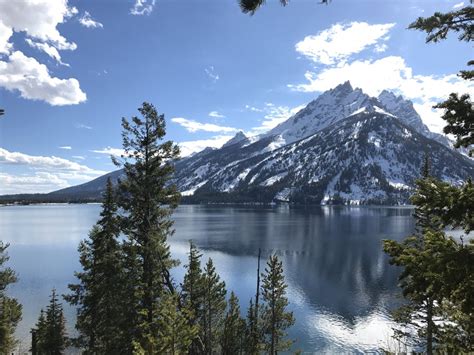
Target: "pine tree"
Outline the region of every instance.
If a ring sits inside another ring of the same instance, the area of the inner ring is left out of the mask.
[[[423,244],[415,243],[416,237],[410,237],[402,243],[391,241],[384,241],[384,249],[391,257],[391,263],[404,267],[400,279],[403,292],[409,303],[400,310],[398,320],[418,327],[420,337],[425,339],[427,353],[431,355],[434,351],[461,352],[474,352],[474,244],[471,239],[469,244],[459,243],[438,230],[444,227],[461,228],[467,233],[474,229],[474,188],[469,178],[463,186],[457,186],[429,177],[417,181],[417,189],[411,200],[415,205],[418,212],[429,218],[429,222],[435,224],[435,228],[423,228]],[[446,13],[436,13],[432,16],[418,19],[408,27],[427,32],[426,42],[436,42],[446,39],[450,32],[458,33],[459,40],[469,42],[474,40],[474,9],[471,5]],[[453,93],[446,101],[434,106],[445,110],[443,117],[447,123],[444,132],[454,134],[456,138],[455,147],[471,148],[474,141],[474,107],[469,95]],[[465,80],[474,80],[474,70],[463,70],[458,75]],[[433,322],[435,316],[441,317],[442,322]],[[470,60],[467,65],[474,65],[474,61]],[[419,317],[423,318],[420,323]]]
[[[16,344],[14,334],[16,327],[21,319],[22,313],[22,307],[17,300],[6,295],[6,291],[7,287],[18,280],[15,273],[11,268],[5,267],[5,263],[10,259],[6,252],[9,245],[0,241],[0,354],[5,355],[11,354]]]
[[[250,299],[249,304],[247,311],[246,323],[245,334],[245,353],[253,355],[259,354],[261,342],[261,338],[260,323],[255,316],[256,312],[255,311],[255,306],[252,299]]]
[[[32,350],[34,349],[37,355],[63,355],[68,343],[66,331],[66,324],[64,316],[62,304],[59,301],[55,290],[54,288],[50,297],[50,301],[45,313],[42,309],[35,329],[32,329],[33,339]]]
[[[116,204],[112,183],[109,177],[103,199],[102,209],[99,220],[91,231],[89,240],[82,241],[79,248],[81,264],[84,270],[75,274],[80,283],[68,285],[73,293],[64,297],[66,300],[77,307],[77,314],[76,327],[80,333],[79,343],[85,351],[92,353],[111,353],[116,354],[125,353],[131,348],[122,333],[122,329],[124,321],[124,293],[122,289],[124,278],[122,251],[118,238],[120,232]]]
[[[191,324],[190,319],[192,312],[187,306],[182,307],[178,307],[178,295],[166,294],[161,299],[157,325],[158,333],[158,342],[157,353],[162,354],[187,354],[192,343],[197,336],[199,329],[196,324]]]
[[[240,309],[238,299],[232,291],[228,303],[228,310],[225,317],[221,339],[221,351],[223,355],[230,355],[241,354],[243,351],[245,327],[245,322],[240,315]]]
[[[183,280],[181,297],[182,296],[183,303],[191,312],[189,320],[190,321],[190,325],[199,327],[202,322],[204,306],[204,278],[201,267],[201,259],[202,255],[195,246],[193,242],[190,242],[190,249],[188,257],[188,265],[185,266],[187,270]],[[199,354],[203,352],[204,342],[199,334],[193,341],[188,352],[192,355],[195,354]]]
[[[287,335],[285,330],[294,324],[295,321],[292,312],[288,312],[286,309],[288,305],[288,300],[286,296],[286,290],[287,286],[284,280],[283,269],[282,263],[275,254],[269,257],[264,275],[262,274],[263,279],[262,290],[262,297],[265,304],[263,308],[262,316],[263,344],[264,349],[271,355],[276,354],[280,351],[288,351],[294,341],[285,339]]]
[[[47,334],[46,317],[43,309],[40,310],[40,315],[34,329],[31,329],[32,338],[32,342],[31,351],[33,355],[40,355],[42,350],[44,350],[45,346],[44,342],[45,342],[47,338]]]
[[[219,276],[216,271],[211,258],[209,258],[204,270],[203,280],[204,290],[204,305],[202,321],[201,335],[204,345],[204,353],[210,355],[217,351],[221,334],[224,317],[224,313],[226,308],[226,294],[225,283],[221,281]]]
[[[247,316],[246,339],[246,349],[247,353],[252,354],[258,354],[262,337],[260,323],[259,305],[260,287],[260,263],[261,252],[260,248],[258,252],[257,265],[257,283],[256,287],[255,304],[251,298]]]
[[[143,118],[133,117],[130,123],[127,119],[122,119],[124,156],[122,155],[125,177],[120,183],[120,206],[124,212],[121,222],[123,231],[127,239],[128,264],[135,279],[130,279],[125,288],[132,293],[127,296],[130,302],[129,306],[139,316],[129,320],[130,333],[134,333],[135,341],[140,343],[145,352],[150,354],[155,352],[157,329],[155,322],[161,296],[166,292],[175,293],[169,270],[178,263],[171,258],[167,240],[173,233],[171,215],[177,204],[180,194],[175,186],[168,184],[174,170],[173,164],[179,153],[178,147],[171,141],[161,142],[165,135],[165,123],[164,116],[158,114],[154,106],[144,102],[139,111]]]

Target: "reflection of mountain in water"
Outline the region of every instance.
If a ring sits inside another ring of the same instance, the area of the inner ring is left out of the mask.
[[[309,209],[269,208],[256,209],[186,206],[176,216],[177,238],[186,240],[193,238],[200,248],[217,250],[235,256],[256,255],[258,248],[262,248],[264,257],[274,251],[282,256],[285,264],[285,271],[291,287],[301,292],[310,306],[341,315],[352,324],[358,316],[365,316],[381,305],[389,305],[395,303],[398,290],[396,286],[398,274],[396,268],[390,266],[382,250],[381,240],[386,238],[401,239],[414,229],[411,209],[354,207],[317,207]],[[229,224],[234,228],[229,230]]]

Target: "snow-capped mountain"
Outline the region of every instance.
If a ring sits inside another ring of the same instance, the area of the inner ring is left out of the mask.
[[[429,138],[433,139],[449,147],[453,146],[452,142],[444,135],[430,131],[414,108],[413,103],[409,100],[404,99],[401,95],[397,96],[393,93],[384,89],[378,97],[379,102],[391,113],[408,125],[414,128],[418,132]]]
[[[450,148],[450,142],[446,137],[429,131],[410,101],[387,91],[382,92],[378,98],[370,97],[360,89],[353,89],[348,81],[321,95],[293,116],[252,143],[243,134],[233,138],[220,149],[205,152],[177,163],[175,183],[189,200],[204,201],[286,201],[320,203],[330,203],[336,201],[348,203],[407,203],[416,178],[420,176],[420,169],[425,152],[429,153],[432,161],[432,174],[457,184],[474,175],[474,162]]]
[[[293,116],[267,133],[258,137],[246,137],[242,131],[217,150],[209,148],[177,162],[173,181],[189,202],[261,202],[284,201],[300,203],[397,204],[407,203],[415,181],[420,175],[424,153],[429,154],[432,165],[431,172],[433,176],[455,183],[460,183],[470,177],[474,177],[474,161],[451,148],[448,138],[429,131],[414,108],[412,103],[387,91],[382,92],[378,98],[370,97],[360,89],[353,89],[350,83],[346,82],[322,94]],[[64,196],[72,192],[86,196],[97,194],[106,179],[102,177],[92,182],[53,193]],[[119,171],[111,174],[115,179],[121,175]]]

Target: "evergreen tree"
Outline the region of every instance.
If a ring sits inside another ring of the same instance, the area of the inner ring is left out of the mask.
[[[426,352],[430,354],[436,350],[451,352],[474,352],[474,244],[472,240],[467,245],[448,237],[438,230],[443,227],[462,228],[467,233],[474,229],[474,188],[470,179],[462,186],[455,186],[429,177],[417,181],[417,190],[412,198],[417,210],[422,212],[436,227],[431,229],[423,228],[423,245],[414,243],[414,237],[410,237],[402,243],[391,241],[384,241],[384,249],[391,257],[391,262],[404,268],[400,279],[403,292],[409,303],[399,312],[402,323],[412,323],[419,329],[419,336],[426,339]],[[460,41],[474,41],[474,9],[471,5],[466,7],[446,13],[437,13],[427,18],[420,18],[410,25],[410,29],[418,29],[427,33],[426,42],[436,42],[446,39],[450,32],[458,33]],[[446,101],[435,106],[444,110],[443,117],[448,124],[443,130],[456,136],[456,147],[464,147],[469,149],[474,142],[474,108],[468,94],[460,95],[453,93]],[[459,76],[466,80],[474,80],[474,70],[460,71]],[[434,316],[439,316],[442,322],[434,322]],[[424,318],[421,323],[415,319],[420,316]],[[470,61],[467,65],[473,65],[474,61]]]
[[[22,313],[22,307],[16,299],[8,297],[6,293],[6,290],[8,286],[17,281],[15,273],[11,268],[5,267],[5,263],[10,259],[6,252],[9,245],[0,241],[0,354],[4,355],[8,355],[12,353],[16,343],[14,336],[15,329],[21,319]]]
[[[32,336],[32,345],[31,350],[33,355],[40,355],[41,351],[45,349],[45,342],[47,338],[47,326],[45,314],[43,309],[41,309],[39,317],[35,327],[31,330]]]
[[[454,32],[458,34],[459,40],[469,42],[474,40],[474,6],[464,6],[466,7],[446,13],[440,13],[438,12],[427,18],[419,18],[408,27],[412,29],[420,30],[427,33],[426,42],[438,42],[446,39],[449,33]],[[456,93],[452,93],[447,100],[434,107],[445,110],[443,118],[447,123],[444,129],[445,134],[454,134],[456,138],[455,148],[463,147],[468,148],[474,144],[474,107],[469,94],[464,94],[460,96]],[[474,70],[462,70],[458,75],[465,80],[474,80]],[[466,64],[474,66],[474,61],[472,60]],[[474,151],[471,149],[469,153],[472,155]]]
[[[45,313],[41,310],[39,318],[36,327],[32,332],[34,334],[32,347],[36,352],[37,355],[59,355],[63,354],[67,346],[68,340],[65,328],[66,324],[63,312],[63,308],[61,303],[59,303],[58,297],[54,288],[50,297],[50,301]]]
[[[134,309],[136,315],[127,323],[131,326],[127,333],[133,333],[136,342],[140,343],[146,353],[153,354],[156,344],[151,340],[157,337],[156,321],[160,298],[164,292],[175,292],[169,270],[178,263],[171,258],[167,238],[173,234],[171,215],[177,204],[180,194],[175,186],[168,184],[174,170],[173,164],[179,153],[178,147],[171,141],[161,142],[165,135],[165,123],[164,116],[158,114],[154,106],[144,102],[139,111],[143,118],[133,117],[130,123],[127,119],[122,119],[124,152],[123,159],[125,179],[119,183],[120,189],[120,206],[124,212],[121,221],[122,229],[127,239],[127,263],[133,278],[128,281],[125,287],[130,293],[127,297],[129,301],[128,308]]]
[[[245,335],[245,353],[253,355],[259,354],[260,348],[261,338],[260,323],[256,315],[255,306],[252,299],[250,299],[249,306],[247,312],[246,324]]]
[[[221,339],[221,351],[223,355],[232,355],[241,354],[243,350],[245,327],[245,322],[240,315],[240,309],[238,299],[232,291],[228,303],[228,310],[225,317]]]
[[[201,331],[201,335],[204,345],[204,354],[212,354],[218,350],[226,306],[226,294],[225,283],[221,281],[219,276],[216,271],[211,258],[209,258],[204,270],[203,281],[204,289],[202,326]]]
[[[191,312],[189,320],[190,321],[190,325],[199,327],[202,322],[204,306],[204,278],[201,267],[201,259],[202,255],[195,246],[193,242],[190,242],[190,249],[188,257],[188,265],[185,266],[187,270],[182,286],[182,297],[183,303]],[[198,334],[191,344],[189,351],[190,355],[199,354],[203,352],[204,343],[200,335]]]
[[[262,314],[263,345],[265,350],[271,355],[276,354],[280,351],[288,351],[294,341],[286,340],[286,329],[295,323],[292,312],[288,312],[286,309],[288,305],[288,300],[286,296],[286,290],[287,286],[284,280],[283,269],[282,263],[276,255],[271,255],[268,261],[265,272],[262,276],[263,280],[262,289],[262,298],[265,303]]]
[[[90,239],[82,242],[79,247],[80,259],[83,271],[75,274],[80,283],[68,285],[73,293],[64,297],[66,300],[77,307],[77,314],[76,327],[80,333],[79,343],[87,353],[117,354],[126,353],[131,349],[122,333],[124,318],[124,293],[121,287],[124,283],[122,249],[117,239],[120,233],[117,212],[117,205],[114,194],[112,182],[109,177],[103,198],[102,209],[99,220],[90,233]]]
[[[434,233],[427,230],[423,236],[423,247],[418,242],[419,238],[415,236],[407,238],[401,243],[390,240],[384,241],[384,250],[391,257],[390,263],[404,268],[399,278],[404,297],[410,302],[400,307],[394,314],[394,319],[399,323],[403,325],[403,329],[398,331],[396,335],[401,338],[410,338],[409,333],[404,330],[409,326],[417,329],[420,340],[415,339],[414,343],[426,346],[426,350],[428,354],[433,354],[433,346],[436,340],[437,327],[434,321],[435,316],[439,314],[437,307],[442,300],[441,295],[442,280],[433,278],[431,276],[433,272],[439,271],[441,259],[435,254],[433,254],[434,244],[444,241],[444,236],[439,233]]]
[[[157,352],[160,354],[188,354],[189,349],[194,339],[197,337],[199,329],[197,325],[190,322],[190,318],[192,315],[192,311],[186,306],[179,308],[178,295],[172,295],[167,293],[162,298],[160,305],[160,310],[158,316],[157,328],[158,330],[158,342]]]

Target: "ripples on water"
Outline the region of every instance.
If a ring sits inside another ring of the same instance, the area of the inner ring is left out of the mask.
[[[180,206],[174,215],[176,231],[170,242],[173,255],[185,263],[190,238],[202,249],[205,259],[212,257],[221,276],[226,281],[227,289],[237,291],[244,314],[250,298],[255,294],[257,252],[260,247],[264,257],[274,252],[280,255],[284,264],[290,302],[297,324],[290,330],[290,336],[298,341],[295,349],[320,353],[378,351],[382,346],[394,348],[391,338],[392,323],[387,312],[401,301],[397,284],[398,270],[389,265],[381,247],[382,238],[401,239],[413,231],[412,209],[406,208],[354,207],[319,207],[290,209],[286,206],[264,207]],[[77,245],[95,222],[100,211],[100,205],[43,205],[39,206],[0,207],[0,235],[3,240],[10,243],[11,266],[19,273],[20,281],[10,291],[24,304],[24,316],[17,333],[26,345],[29,340],[29,330],[36,321],[40,308],[46,305],[51,288],[56,287],[61,294],[67,292],[67,283],[74,282],[73,271],[79,269]],[[181,266],[173,270],[173,276],[178,283],[182,280],[185,271]],[[73,334],[74,310],[66,306],[70,330]]]

